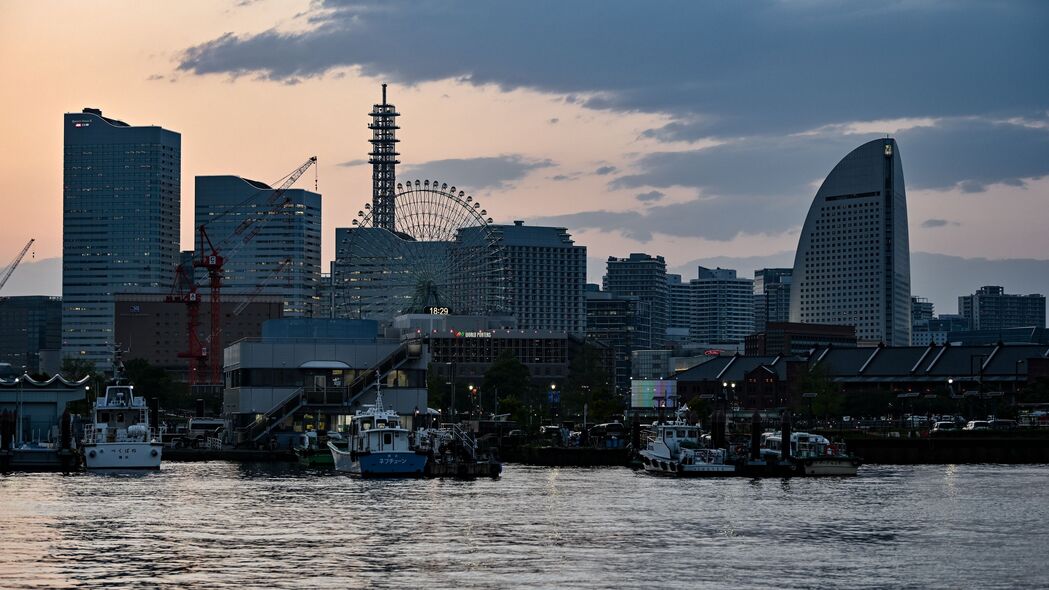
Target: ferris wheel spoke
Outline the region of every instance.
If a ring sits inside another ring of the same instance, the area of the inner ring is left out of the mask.
[[[403,311],[434,303],[455,309],[457,313],[487,313],[505,311],[509,280],[505,253],[499,248],[497,239],[472,197],[460,196],[457,189],[438,182],[413,180],[399,186],[395,199],[395,232],[373,227],[371,208],[351,235],[348,254],[335,265],[345,292],[346,306],[356,306],[358,316],[388,321]]]

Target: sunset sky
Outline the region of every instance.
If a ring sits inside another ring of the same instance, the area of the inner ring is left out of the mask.
[[[5,77],[0,94],[0,190],[11,225],[0,234],[0,264],[6,264],[30,236],[37,239],[34,262],[61,256],[62,114],[91,106],[134,125],[155,124],[182,133],[182,241],[191,247],[194,175],[228,174],[273,182],[316,154],[324,205],[324,258],[333,256],[334,227],[346,226],[370,195],[367,114],[386,80],[401,116],[399,179],[435,178],[474,193],[498,223],[518,219],[564,226],[589,250],[591,281],[599,282],[600,259],[640,252],[665,255],[672,269],[711,259],[746,259],[755,263],[738,269],[747,276],[764,261],[790,265],[807,208],[824,175],[854,146],[888,133],[897,137],[908,187],[911,251],[965,258],[1049,260],[1049,2],[680,2],[383,2],[242,0],[157,2],[6,2],[0,5],[0,65]],[[954,311],[946,295],[933,294],[941,311]],[[297,186],[312,188],[312,173]]]

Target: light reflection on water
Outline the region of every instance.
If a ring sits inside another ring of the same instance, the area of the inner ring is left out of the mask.
[[[1045,585],[1049,577],[1043,549],[1049,545],[1049,466],[967,466],[865,467],[857,479],[681,480],[655,478],[623,469],[549,469],[509,465],[500,481],[365,481],[296,466],[166,462],[159,473],[94,475],[24,474],[0,476],[0,587],[283,587],[381,587],[483,588],[516,586],[573,588],[820,587],[1008,587]]]

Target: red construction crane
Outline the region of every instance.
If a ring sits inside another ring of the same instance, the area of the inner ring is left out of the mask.
[[[0,275],[0,288],[1,290],[20,263],[36,239],[30,239],[29,241],[11,263],[4,269]]]
[[[265,222],[277,216],[290,205],[290,198],[283,195],[318,159],[314,156],[288,175],[283,182],[268,198],[269,209],[244,221],[228,236],[217,245],[213,243],[207,232],[207,223],[198,226],[199,248],[192,262],[192,267],[206,269],[210,291],[210,333],[206,346],[199,340],[199,299],[195,282],[192,276],[180,265],[176,282],[177,296],[175,291],[166,299],[181,301],[187,305],[188,350],[177,356],[191,360],[190,385],[196,385],[199,378],[198,371],[206,365],[209,369],[209,383],[221,384],[222,361],[221,334],[222,330],[221,293],[224,264],[233,256],[238,249],[257,235]],[[253,201],[257,193],[241,203],[232,207],[214,219],[219,219],[232,211]],[[188,273],[190,286],[183,291],[178,285]],[[228,249],[229,244],[247,231],[239,243]]]

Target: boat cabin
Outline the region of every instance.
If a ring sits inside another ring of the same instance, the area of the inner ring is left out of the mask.
[[[802,432],[791,433],[790,442],[791,446],[790,451],[791,456],[799,459],[821,457],[825,456],[832,443],[824,436]],[[778,455],[782,455],[783,447],[782,432],[771,432],[762,434],[761,445],[761,452]]]
[[[94,408],[93,431],[98,442],[121,442],[127,440],[146,439],[149,435],[148,409],[144,398],[134,396],[133,386],[127,385],[107,386],[104,396],[96,400]]]

